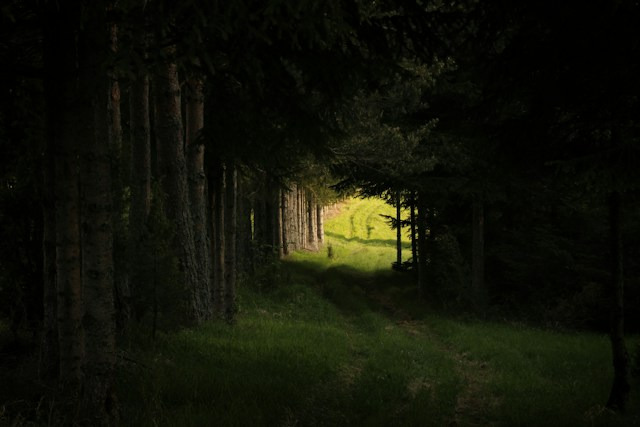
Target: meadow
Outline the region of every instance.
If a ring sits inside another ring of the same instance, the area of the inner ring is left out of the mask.
[[[298,252],[271,268],[269,283],[245,281],[240,290],[238,323],[232,327],[215,321],[197,329],[160,334],[154,341],[140,330],[122,356],[118,390],[124,425],[217,426],[442,426],[492,425],[517,426],[595,426],[640,425],[640,400],[637,393],[632,394],[632,409],[622,417],[604,409],[612,377],[609,342],[605,335],[547,330],[521,324],[481,320],[435,312],[420,302],[411,274],[390,270],[395,257],[395,232],[389,228],[381,214],[394,215],[394,209],[379,200],[352,199],[340,205],[340,212],[326,222],[326,243],[319,252]],[[405,242],[405,258],[411,254]]]

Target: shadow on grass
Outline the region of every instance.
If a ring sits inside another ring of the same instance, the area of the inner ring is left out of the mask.
[[[326,268],[314,261],[295,261],[283,263],[291,281],[312,286],[344,315],[352,318],[377,313],[390,317],[397,309],[396,304],[403,305],[417,301],[418,294],[414,279],[411,273],[388,270],[381,270],[366,272],[347,265],[337,265]]]
[[[396,240],[392,239],[365,239],[358,237],[353,237],[349,238],[344,235],[328,231],[325,231],[325,235],[327,236],[345,243],[355,242],[368,245],[375,246],[392,247],[396,248]],[[403,242],[402,245],[403,249],[410,249],[410,243]]]

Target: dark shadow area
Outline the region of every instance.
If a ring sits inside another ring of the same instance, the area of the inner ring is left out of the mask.
[[[364,272],[348,265],[339,265],[325,268],[318,264],[311,261],[284,262],[287,278],[293,282],[309,283],[326,299],[330,302],[344,315],[348,317],[358,317],[370,312],[380,313],[393,318],[399,317],[403,319],[421,317],[419,313],[425,311],[424,304],[420,304],[418,300],[418,291],[412,273],[389,270],[379,270],[372,272]],[[410,309],[405,311],[404,305],[415,305],[416,310]]]
[[[341,234],[336,233],[328,231],[325,231],[325,235],[327,236],[346,243],[355,242],[375,246],[396,247],[396,240],[390,239],[365,239],[358,237],[353,237],[349,238]],[[402,242],[403,249],[410,249],[410,243]]]

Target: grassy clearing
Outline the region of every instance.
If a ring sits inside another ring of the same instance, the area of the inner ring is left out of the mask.
[[[317,253],[303,252],[293,255],[281,265],[279,285],[261,292],[245,285],[240,291],[241,312],[236,327],[213,323],[196,330],[162,335],[154,343],[141,335],[136,341],[135,362],[125,362],[118,389],[126,423],[133,425],[332,425],[506,425],[640,425],[637,394],[631,397],[636,404],[626,418],[616,417],[603,410],[611,379],[609,347],[606,337],[588,334],[564,334],[515,325],[460,320],[429,312],[416,301],[416,293],[409,274],[389,271],[395,256],[395,234],[378,214],[393,215],[394,210],[380,201],[354,200],[344,206],[340,215],[326,222],[327,240],[324,250]],[[332,245],[332,258],[327,257],[327,246]]]

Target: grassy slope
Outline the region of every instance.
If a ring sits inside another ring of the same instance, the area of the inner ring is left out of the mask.
[[[163,335],[155,342],[137,341],[145,350],[133,355],[138,362],[130,363],[121,378],[119,394],[125,410],[124,420],[133,425],[417,425],[621,425],[638,423],[636,407],[626,419],[614,417],[602,410],[611,378],[609,349],[606,337],[584,334],[562,334],[510,325],[455,320],[428,312],[415,303],[417,295],[409,275],[390,271],[391,262],[395,260],[395,235],[384,223],[379,213],[393,215],[393,209],[378,201],[353,200],[344,206],[340,214],[326,223],[327,242],[322,252],[294,254],[280,266],[278,286],[258,291],[246,285],[240,292],[241,311],[236,327],[213,323],[197,330]],[[326,255],[330,244],[332,257]]]

